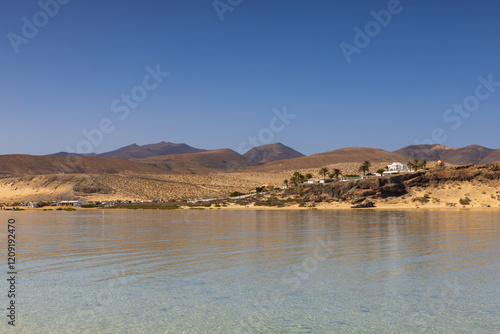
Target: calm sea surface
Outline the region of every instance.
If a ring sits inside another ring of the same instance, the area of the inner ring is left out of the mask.
[[[74,212],[38,211],[0,212],[3,225],[0,235],[5,246],[7,238],[7,219],[15,217],[17,226],[16,332],[25,333],[385,333],[500,333],[500,211],[491,209],[482,211],[455,210],[415,211],[264,211],[184,210],[180,211],[82,210]],[[3,252],[1,271],[4,292],[0,297],[2,312],[0,332],[7,333],[7,253]]]

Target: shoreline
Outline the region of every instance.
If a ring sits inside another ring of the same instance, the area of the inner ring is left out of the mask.
[[[164,207],[135,208],[131,207],[127,208],[123,207],[116,208],[110,207],[83,208],[77,207],[72,210],[58,210],[53,207],[31,208],[32,207],[20,208],[20,210],[6,209],[0,210],[0,212],[6,212],[10,213],[26,211],[30,212],[37,211],[63,211],[67,212],[100,210],[151,211],[179,211],[202,210],[245,210],[252,211],[264,210],[268,211],[279,210],[320,210],[318,211],[352,210],[356,211],[361,210],[391,210],[395,211],[402,210],[460,210],[500,210],[500,206],[458,206],[454,207],[433,205],[427,206],[396,205],[390,206],[390,205],[370,207],[368,208],[351,208],[351,206],[341,206],[319,205],[312,207],[287,206],[283,207],[275,207],[257,206],[251,205],[247,206],[241,205],[231,205],[224,207],[213,207],[191,206],[193,207],[182,206],[178,208]]]

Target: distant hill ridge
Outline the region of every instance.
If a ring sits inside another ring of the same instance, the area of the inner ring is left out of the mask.
[[[195,148],[183,143],[178,143],[164,142],[164,141],[159,143],[146,145],[141,146],[138,148],[117,154],[111,157],[122,159],[135,159],[146,158],[150,157],[174,154],[197,153],[206,151],[207,150]]]
[[[246,171],[257,172],[274,172],[312,168],[316,168],[337,163],[357,163],[368,160],[374,163],[405,162],[415,159],[433,161],[441,159],[454,165],[477,164],[485,164],[500,161],[500,149],[492,149],[477,145],[470,145],[459,149],[442,145],[411,145],[392,152],[372,147],[350,147],[306,156],[281,143],[258,146],[251,149],[243,155],[229,149],[207,150],[192,147],[183,143],[162,142],[154,144],[142,145],[133,144],[108,152],[101,153],[97,157],[85,155],[75,163],[67,163],[79,154],[62,152],[47,156],[13,155],[0,156],[0,177],[65,173],[88,173],[103,174],[121,173],[125,174],[134,173],[138,174],[159,173],[208,173]]]
[[[163,141],[155,144],[140,145],[134,144],[130,145],[111,151],[97,154],[97,157],[109,157],[128,160],[131,159],[139,159],[154,156],[173,154],[196,153],[205,151],[207,150],[195,148],[183,143],[172,143]],[[53,156],[94,156],[94,154],[82,154],[63,152],[52,154],[49,155]]]
[[[409,156],[414,159],[434,161],[441,159],[453,164],[461,165],[470,164],[486,164],[500,161],[500,149],[492,149],[477,145],[471,145],[461,148],[454,148],[446,146],[434,144],[435,145],[410,145],[394,152]]]
[[[159,156],[155,156],[143,159],[137,159],[136,161],[160,167],[166,163],[174,161],[186,164],[198,166],[221,172],[238,172],[257,165],[257,164],[246,159],[245,157],[230,149],[218,149],[216,150],[212,150],[195,153],[174,154]]]
[[[31,175],[70,174],[164,174],[165,170],[149,165],[136,162],[119,159],[100,157],[74,157],[50,156],[13,155],[0,155],[0,177],[11,177]]]
[[[276,144],[271,144],[255,147],[251,149],[242,155],[250,161],[259,164],[264,164],[279,160],[290,159],[295,158],[304,157],[305,155],[291,148],[280,143],[274,143]]]

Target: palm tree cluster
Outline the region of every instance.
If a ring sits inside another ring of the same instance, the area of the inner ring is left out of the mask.
[[[324,179],[326,179],[327,174],[329,178],[332,179],[335,177],[338,182],[339,176],[340,175],[342,175],[342,173],[340,169],[332,169],[331,173],[329,173],[329,171],[327,167],[324,167],[319,170],[319,174],[323,176]]]
[[[296,171],[290,179],[290,183],[291,182],[297,186],[298,184],[303,182],[306,178],[305,176],[300,173],[301,172]]]
[[[420,161],[416,159],[413,161],[411,161],[406,164],[410,171],[413,169],[415,171],[419,169],[419,168],[423,168],[425,169],[427,165],[427,160],[424,160]]]
[[[287,179],[283,181],[283,183],[287,188],[289,184],[293,184],[297,186],[301,183],[312,178],[314,176],[310,173],[305,174],[307,175],[302,175],[300,172],[296,171],[289,180]],[[324,179],[328,174],[328,176],[332,180],[335,176],[338,182],[339,176],[343,174],[342,173],[340,169],[333,169],[331,174],[329,171],[327,167],[324,167],[319,170],[319,175],[322,175]]]

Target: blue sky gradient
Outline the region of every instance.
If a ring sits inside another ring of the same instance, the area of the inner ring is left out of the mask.
[[[0,154],[47,154],[74,148],[87,139],[83,132],[97,129],[104,118],[111,122],[95,146],[97,153],[112,150],[132,143],[145,144],[162,141],[183,142],[195,147],[209,149],[226,147],[239,151],[252,135],[259,144],[281,142],[307,155],[350,146],[367,146],[393,150],[431,138],[434,131],[439,143],[455,147],[477,144],[499,149],[500,85],[481,89],[482,96],[491,93],[468,113],[445,112],[456,104],[473,101],[481,77],[500,83],[499,1],[404,0],[398,1],[320,1],[278,0],[274,1],[220,0],[233,11],[224,11],[221,19],[212,1],[76,1],[41,0],[45,4],[58,3],[59,11],[39,26],[36,34],[15,47],[8,36],[12,33],[23,38],[23,17],[31,22],[42,9],[38,1],[20,1],[0,0],[0,55],[0,106],[2,119],[0,123]],[[123,118],[110,107],[114,101],[142,86],[148,67],[155,69],[157,65],[167,76]],[[372,32],[369,44],[352,54],[348,63],[340,47],[343,42],[355,46],[355,26],[365,32],[365,26],[374,19],[371,11],[379,12],[392,6],[398,9],[386,26]],[[286,124],[275,121],[271,130],[275,109],[283,111],[296,116]]]

